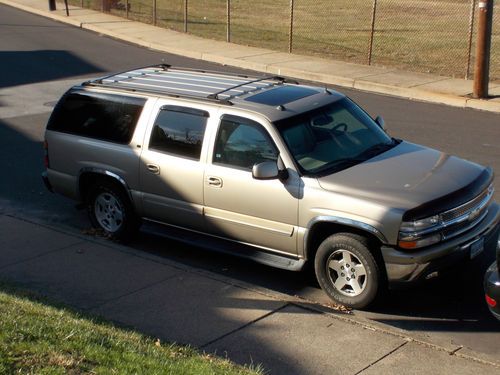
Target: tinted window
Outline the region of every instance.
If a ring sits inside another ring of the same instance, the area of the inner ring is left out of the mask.
[[[162,108],[156,119],[149,144],[149,148],[182,156],[199,159],[201,154],[201,149],[208,116],[208,112],[187,108],[167,106]]]
[[[125,96],[105,94],[81,91],[77,91],[66,94],[57,105],[49,121],[47,129],[63,132],[125,144],[129,143],[146,100],[141,98],[136,98]]]
[[[246,119],[239,118],[232,116],[222,119],[217,136],[213,159],[214,163],[227,165],[247,169],[251,169],[253,165],[265,161],[276,161],[278,153],[274,145],[265,131],[259,124]]]

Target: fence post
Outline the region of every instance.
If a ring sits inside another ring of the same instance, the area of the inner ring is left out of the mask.
[[[227,0],[227,30],[226,41],[229,43],[231,40],[231,1],[229,0]]]
[[[187,33],[188,31],[188,0],[184,0],[184,32]]]
[[[152,22],[156,27],[157,21],[157,0],[153,0],[153,13],[152,18],[153,18]]]
[[[368,65],[371,65],[374,37],[375,26],[376,14],[377,4],[377,0],[373,0],[372,16],[371,21],[371,26],[370,37],[369,46],[368,57],[367,61]]]
[[[469,79],[470,73],[470,68],[472,49],[472,42],[474,26],[475,8],[475,6],[476,0],[471,0],[470,17],[469,21],[468,42],[467,62],[466,69],[465,80]]]
[[[473,98],[488,98],[489,73],[490,52],[491,42],[492,26],[493,0],[479,0],[478,5],[478,30],[476,50],[473,92]]]
[[[129,19],[129,12],[130,4],[129,0],[126,0],[126,19]]]
[[[289,45],[288,47],[289,53],[292,53],[293,47],[293,31],[294,11],[294,0],[290,0],[290,16],[289,35]]]

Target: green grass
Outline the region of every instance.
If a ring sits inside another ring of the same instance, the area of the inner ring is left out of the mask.
[[[464,78],[467,66],[470,0],[378,0],[372,58],[374,64],[460,77]],[[373,0],[295,0],[293,31],[293,51],[302,54],[310,54],[358,63],[367,63],[368,56]],[[279,51],[288,51],[290,22],[290,0],[231,0],[231,42],[272,49]],[[226,40],[227,11],[226,0],[188,0],[188,33],[219,40]],[[180,31],[184,30],[184,0],[157,0],[157,25]],[[491,57],[491,77],[500,80],[500,4],[497,0],[495,5]],[[129,18],[152,23],[153,0],[129,0],[130,7]],[[100,10],[100,0],[84,0],[84,4]],[[126,0],[120,0],[122,10],[115,9],[111,12],[124,16]],[[79,4],[79,0],[72,0],[74,4]],[[474,29],[473,42],[477,38]],[[475,42],[472,47],[472,56],[475,49]]]
[[[198,352],[191,348],[164,343],[130,330],[118,328],[109,323],[82,315],[63,307],[54,307],[28,293],[0,284],[0,374],[176,374],[258,374],[260,370],[253,370],[235,365],[229,361]]]

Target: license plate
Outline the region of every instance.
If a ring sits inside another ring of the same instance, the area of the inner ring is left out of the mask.
[[[484,238],[480,238],[480,239],[471,244],[470,249],[470,258],[472,259],[474,258],[481,253],[484,249]]]

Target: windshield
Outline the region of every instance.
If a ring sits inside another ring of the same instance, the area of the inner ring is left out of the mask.
[[[396,143],[359,107],[349,99],[345,98],[313,111],[309,112],[277,122],[276,125],[295,160],[305,175],[318,175],[336,172],[371,158],[393,147]]]

